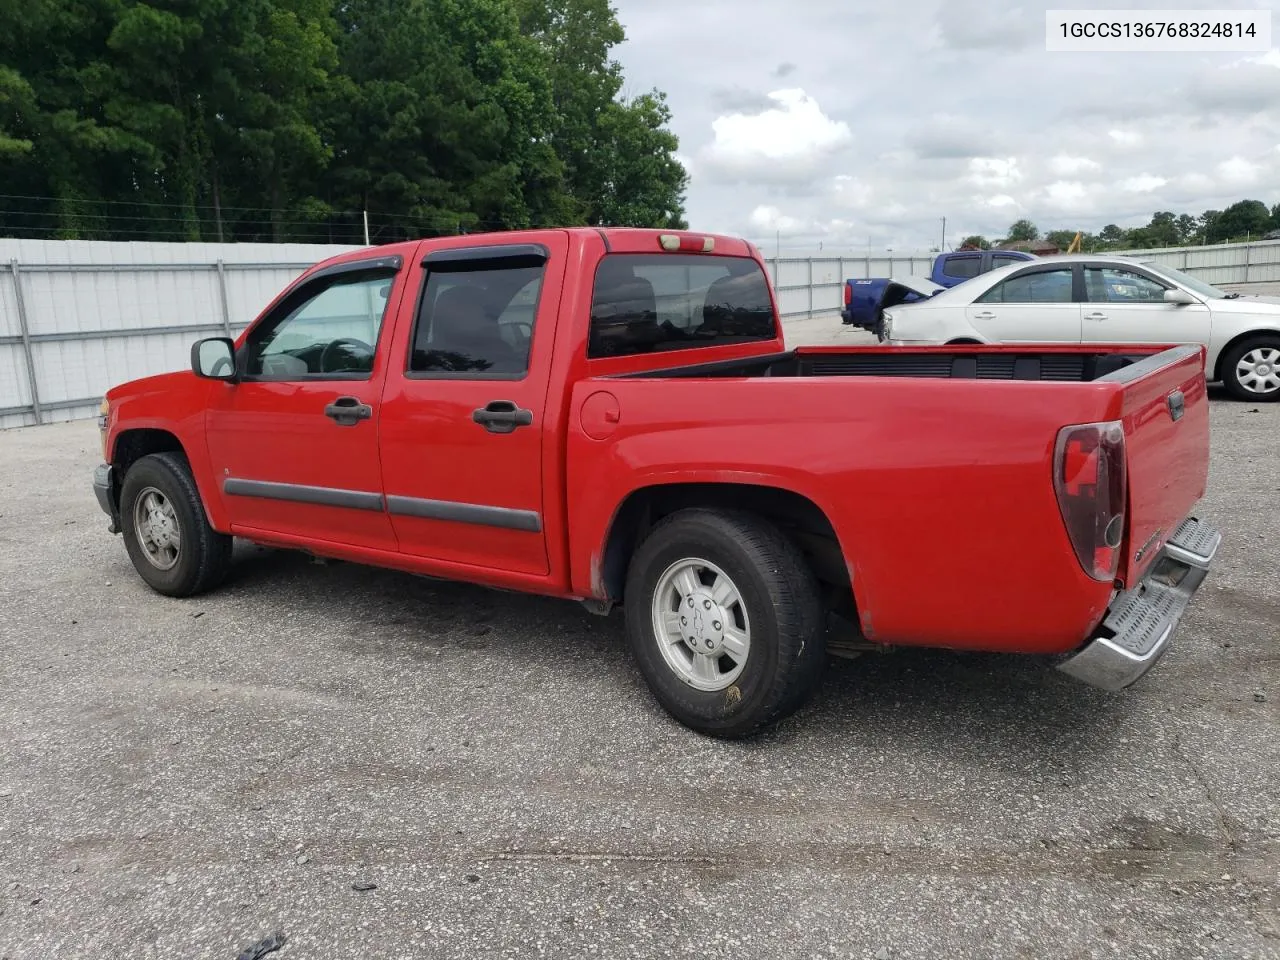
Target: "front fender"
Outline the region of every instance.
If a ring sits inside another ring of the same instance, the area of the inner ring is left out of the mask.
[[[229,520],[218,486],[214,481],[205,434],[205,419],[210,381],[202,381],[189,372],[158,375],[120,385],[108,391],[105,398],[108,405],[105,451],[108,462],[114,463],[120,459],[120,439],[130,431],[143,430],[162,431],[176,438],[191,467],[193,478],[212,526],[223,533],[229,531]]]

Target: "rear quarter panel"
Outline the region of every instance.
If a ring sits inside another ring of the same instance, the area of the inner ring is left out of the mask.
[[[823,510],[837,533],[851,575],[864,633],[879,643],[1052,654],[1075,648],[1101,618],[1111,597],[1111,585],[1090,580],[1075,559],[1057,505],[1050,472],[1056,431],[1065,423],[1101,420],[1119,405],[1118,388],[1088,384],[820,377],[797,379],[593,379],[577,383],[571,399],[567,473],[572,587],[580,595],[601,596],[596,567],[616,511],[631,492],[650,485],[684,482],[745,483],[779,487],[807,497]],[[618,416],[605,439],[594,439],[582,430],[582,406],[601,391],[611,395]]]

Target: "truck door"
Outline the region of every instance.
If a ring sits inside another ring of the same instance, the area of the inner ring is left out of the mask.
[[[283,296],[252,328],[236,352],[240,380],[215,385],[206,415],[206,436],[211,460],[235,532],[248,535],[255,531],[395,551],[394,531],[382,504],[382,477],[378,458],[379,399],[387,367],[387,351],[378,344],[390,339],[390,321],[405,284],[401,256],[338,263],[315,273]]]
[[[549,572],[544,523],[543,449],[554,442],[562,426],[546,419],[548,380],[568,243],[565,233],[548,233],[541,243],[435,247],[415,269],[406,304],[417,302],[412,322],[399,324],[393,353],[396,365],[387,382],[382,402],[381,453],[389,513],[402,553],[449,563],[538,575]]]

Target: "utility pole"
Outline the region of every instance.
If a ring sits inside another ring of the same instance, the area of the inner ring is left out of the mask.
[[[942,223],[942,237],[939,249],[941,253],[946,251],[945,243],[946,229],[946,218],[944,215],[941,219]]]
[[[363,212],[364,243],[366,246],[370,246],[369,230],[367,208]]]

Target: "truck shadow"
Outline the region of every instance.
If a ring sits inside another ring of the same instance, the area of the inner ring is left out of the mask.
[[[410,655],[429,669],[443,657],[468,660],[506,677],[548,672],[616,692],[617,722],[739,754],[794,752],[802,744],[806,755],[861,749],[893,752],[895,762],[945,762],[1010,772],[1059,771],[1066,774],[1107,764],[1139,727],[1158,724],[1167,696],[1158,689],[1105,695],[1057,673],[1043,658],[919,650],[867,653],[853,660],[831,657],[821,688],[801,711],[760,736],[741,742],[713,742],[677,724],[653,701],[626,648],[622,612],[601,619],[571,602],[489,589],[338,562],[318,564],[304,555],[240,544],[233,574],[223,590],[243,605],[304,610],[349,656],[389,661]],[[564,703],[566,717],[574,714],[579,705]]]

